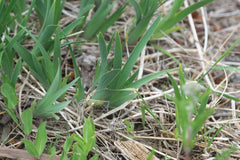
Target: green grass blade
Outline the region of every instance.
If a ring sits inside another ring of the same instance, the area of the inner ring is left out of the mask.
[[[216,66],[212,69],[221,70],[233,71],[240,72],[240,68],[235,67],[231,66]]]
[[[222,95],[227,98],[233,100],[237,102],[240,102],[240,99],[236,97],[234,97],[230,95],[220,92],[216,91],[211,91],[219,95]]]
[[[54,104],[45,109],[43,113],[42,111],[41,114],[38,114],[38,117],[50,117],[54,115],[54,119],[55,118],[57,117],[58,120],[59,118],[53,113],[56,113],[60,111],[66,107],[71,101],[65,101],[60,103]]]
[[[138,75],[139,72],[139,69],[137,70],[132,74],[133,75],[128,78],[128,80],[124,83],[124,86],[131,86],[131,85]],[[135,87],[135,85],[133,85],[134,87],[132,87],[132,88],[138,88],[138,87]],[[141,83],[140,81],[140,84],[144,83],[143,82]],[[137,83],[137,82],[136,82]],[[137,85],[136,85],[137,86]],[[139,86],[140,86],[140,85]],[[131,88],[131,87],[130,87]]]
[[[145,125],[145,121],[146,123],[145,118],[145,108],[146,106],[141,105],[140,108],[141,106],[142,119],[143,128]]]
[[[46,109],[43,108],[46,108],[50,106],[57,98],[58,97],[52,97],[52,96],[57,90],[60,86],[60,81],[59,77],[60,73],[60,68],[59,68],[51,85],[49,88],[47,93],[39,103],[36,108],[35,107],[33,114],[34,112],[34,116],[37,116]]]
[[[206,109],[206,106],[208,102],[210,91],[211,91],[210,88],[207,88],[207,89],[201,96],[199,100],[199,102],[201,102],[198,112],[198,114],[202,114]]]
[[[25,28],[19,24],[19,26],[25,30],[33,39],[36,43],[36,47],[40,49],[42,56],[43,54],[44,60],[44,67],[45,67],[47,76],[50,80],[51,81],[52,81],[56,73],[54,73],[54,71],[53,64],[52,64],[49,56],[45,49],[42,45],[40,41],[36,38],[34,37],[36,36],[32,35],[32,33]]]
[[[208,141],[208,145],[209,147],[212,143],[214,139],[218,134],[227,124],[226,124],[222,126],[216,131],[216,133],[214,135],[214,137],[213,135],[210,141]],[[216,126],[212,127],[215,128],[215,127]]]
[[[82,17],[83,15],[83,18],[80,24],[76,27],[76,31],[80,30],[80,29],[84,24],[86,20],[86,18],[88,15],[89,11],[93,8],[94,8],[95,5],[94,4],[95,0],[81,0],[80,5],[80,9],[78,15],[78,17]]]
[[[1,11],[2,13],[0,14],[4,13],[3,14],[0,18],[1,25],[2,24],[7,24],[11,23],[8,21],[13,21],[13,20],[10,16],[10,14],[12,11],[16,3],[16,1],[11,1],[8,6],[6,6],[4,5],[4,1],[1,2],[4,7],[2,7],[2,8],[4,12],[2,12],[2,9]]]
[[[80,10],[78,16],[78,17],[82,17],[84,14],[94,7],[94,2],[97,0],[81,0],[80,5]]]
[[[147,103],[143,98],[139,92],[137,90],[136,93],[140,98],[143,102],[145,104],[141,106],[141,107],[145,108],[143,109],[146,110],[154,119],[160,126],[162,129],[162,130],[166,130],[165,129],[162,125],[158,119],[152,111]]]
[[[75,83],[77,82],[78,78],[74,80],[68,84],[61,88],[56,90],[55,91],[54,93],[50,92],[46,94],[46,98],[47,97],[50,103],[48,103],[48,101],[44,102],[47,104],[53,103],[58,98],[65,92]],[[57,87],[57,83],[52,83],[53,84],[50,86],[56,85]],[[55,87],[54,88],[55,90]],[[49,96],[50,95],[52,96]],[[40,106],[40,103],[39,104]]]
[[[174,0],[174,2],[169,13],[164,17],[163,22],[165,22],[175,15],[178,11],[184,2],[184,0]],[[161,25],[161,22],[160,23]]]
[[[15,64],[15,68],[12,74],[11,79],[11,83],[15,88],[15,84],[16,86],[18,76],[21,70],[22,65],[21,58],[19,58],[19,61],[18,59],[16,66]]]
[[[22,1],[16,1],[16,5],[14,7],[13,11],[15,15],[18,22],[21,23],[22,23],[23,18],[22,14],[26,9],[26,1],[24,0]]]
[[[152,111],[149,107],[149,105],[148,107],[146,104],[145,109],[154,119],[159,125],[162,129],[162,130],[166,130],[165,129],[158,119],[154,114]]]
[[[17,39],[13,38],[12,39],[7,35],[5,35],[6,38],[9,42],[8,46],[11,47],[13,47],[22,58],[29,66],[34,68],[34,63],[32,61],[32,57],[30,52],[25,48],[18,43]]]
[[[165,30],[170,28],[172,27],[184,18],[189,14],[193,12],[199,8],[215,0],[202,0],[198,2],[197,2],[181,11],[177,13],[176,13],[179,8],[180,8],[180,1],[178,2],[177,1],[179,0],[175,0],[174,4],[177,3],[179,3],[179,4],[176,4],[176,7],[175,9],[173,5],[173,9],[170,11],[169,15],[164,18],[159,24],[155,32],[154,31],[154,36],[155,38],[155,34],[161,31],[165,31]],[[182,4],[183,0],[181,0],[181,2]]]
[[[7,75],[9,79],[11,78],[14,66],[14,58],[15,52],[13,51],[8,52],[4,51],[3,54],[2,60],[2,64],[1,64],[5,74]]]
[[[56,30],[58,26],[56,25],[51,25],[47,26],[44,30],[40,31],[40,32],[38,36],[38,39],[40,43],[44,46],[47,46],[49,42],[53,41],[52,40],[51,38],[54,33]]]
[[[131,54],[128,59],[126,63],[123,68],[118,77],[114,83],[112,83],[111,88],[121,88],[124,83],[127,79],[130,74],[131,70],[132,70],[134,65],[136,62],[136,61],[144,47],[150,38],[152,34],[157,26],[160,20],[161,16],[161,14],[154,22],[147,32],[146,32],[142,38],[136,46]]]
[[[103,74],[100,79],[99,82],[97,89],[102,89],[108,86],[112,81],[116,77],[120,70],[119,69],[116,69],[112,70]]]
[[[107,46],[107,53],[109,54],[111,48],[113,43],[113,41],[116,35],[117,31],[115,31],[110,40]]]
[[[159,6],[160,6],[160,2],[157,1],[159,0],[152,0],[148,1],[140,1],[139,4],[135,1],[130,1],[134,7],[136,12],[136,22],[133,22],[137,24],[133,26],[129,34],[128,35],[128,44],[132,44],[138,40],[142,35],[145,31],[150,21],[154,15],[154,13]]]
[[[177,84],[175,80],[173,78],[169,73],[167,73],[171,82],[173,86],[176,99],[179,100],[181,99],[181,95]]]
[[[106,89],[97,90],[92,98],[93,99],[97,100],[106,101],[110,108],[114,108],[119,106],[125,102],[131,100],[137,96],[137,94],[133,92],[133,89],[129,88],[131,89],[112,89],[104,88]]]
[[[77,97],[76,95],[77,101],[83,100],[81,99],[84,99],[84,87],[81,81],[80,75],[78,67],[74,54],[73,50],[70,44],[68,45],[70,52],[73,64],[76,77],[77,79],[78,77],[77,86]],[[69,44],[69,41],[67,37],[65,37],[66,40]]]
[[[113,94],[109,100],[107,99],[109,102],[109,106],[110,108],[114,108],[119,106],[123,104],[125,102],[129,101],[133,99],[137,96],[137,94],[129,91],[122,91],[116,94]]]
[[[191,137],[192,135],[192,139],[194,139],[199,131],[203,125],[205,121],[206,120],[207,120],[210,115],[214,112],[214,108],[210,109],[208,109],[203,112],[201,113],[203,114],[199,114],[197,115],[192,123],[193,129]]]
[[[171,58],[179,65],[180,65],[180,62],[170,53],[162,48],[158,46],[153,44],[152,46],[156,49],[160,51],[164,54],[165,54]]]
[[[111,59],[108,63],[106,67],[106,71],[111,70],[113,66],[114,59],[115,58]]]
[[[64,8],[64,4],[66,0],[61,0],[63,1],[59,0],[55,0],[53,4],[54,8],[54,24],[58,24],[59,20],[60,22],[63,6]]]
[[[32,55],[32,60],[34,65],[32,66],[30,66],[30,70],[33,75],[42,83],[45,88],[49,88],[51,82],[50,81],[46,74],[45,75],[44,70],[42,65],[39,61],[37,57],[34,55]]]
[[[61,30],[59,34],[60,34],[60,39],[62,39],[66,37],[68,33],[69,33],[76,27],[80,24],[81,24],[84,18],[85,17],[81,17],[77,19],[70,24],[65,27],[65,28]]]
[[[104,22],[98,32],[102,32],[102,33],[106,32],[109,27],[113,25],[115,21],[117,21],[122,14],[126,6],[125,4],[124,6],[120,8],[115,12],[114,13],[114,14],[109,17],[109,18],[105,20],[105,24]]]
[[[114,56],[113,68],[116,69],[121,69],[122,65],[122,49],[121,40],[118,32],[117,31],[115,41]]]
[[[31,3],[30,8],[29,6],[28,12],[23,21],[21,24],[23,25],[21,26],[26,26],[26,22],[27,23],[30,16],[30,14],[31,14],[36,2],[36,0],[32,0]]]
[[[174,68],[172,69],[161,71],[160,71],[156,73],[151,74],[144,77],[126,86],[128,88],[138,88],[144,84],[150,81],[166,74],[168,73],[166,72],[170,72],[178,70],[176,69],[178,68]]]
[[[137,2],[136,0],[129,0],[130,4],[134,7],[136,14],[136,23],[137,25],[140,21],[142,17],[142,14],[140,6]]]
[[[100,59],[97,63],[95,73],[93,82],[92,87],[88,90],[90,91],[95,87],[99,80],[100,76],[100,70],[101,72],[100,65],[101,67],[100,63]]]
[[[53,105],[52,105],[57,99],[58,98],[79,79],[75,79],[75,80],[61,88],[57,90],[58,89],[54,86],[58,81],[53,82],[51,86],[50,87],[49,91],[47,93],[35,108],[33,113],[34,115],[34,117],[41,117],[52,116],[57,117],[53,114],[59,111],[68,105],[69,101],[67,102],[63,102],[59,104]],[[58,75],[55,76],[58,77]]]
[[[89,4],[85,6],[84,7],[83,9],[80,5],[80,11],[78,15],[78,17],[81,17],[85,15],[86,13],[87,15],[89,11],[93,8],[94,8],[94,4]]]
[[[182,66],[183,65],[179,64],[179,78],[180,86],[183,86],[185,84],[185,80]]]
[[[50,94],[50,95],[55,93],[60,86],[61,82],[60,84],[61,79],[59,77],[61,76],[59,76],[61,73],[60,65],[59,64],[58,69],[54,78],[51,85],[48,90],[48,91],[46,95]]]
[[[215,126],[205,132],[199,137],[195,140],[193,141],[193,145],[194,144],[198,141],[206,136],[213,131],[215,131],[213,130],[217,127]]]
[[[215,62],[211,67],[203,76],[198,79],[198,81],[200,81],[214,68],[227,54],[239,43],[240,39],[240,38],[238,39],[237,39],[229,49]]]
[[[6,52],[11,52],[11,50],[16,42],[20,44],[22,42],[20,41],[26,38],[24,37],[26,33],[23,29],[19,29],[21,30],[12,38],[10,38],[8,34],[5,34],[5,37],[9,37],[5,39],[10,42],[8,43],[7,44],[5,48]],[[30,26],[29,29],[31,28]]]
[[[62,1],[62,4],[61,1],[62,0],[56,0],[52,1],[48,1],[42,2],[45,4],[43,4],[45,8],[44,8],[43,12],[44,12],[42,16],[44,21],[40,32],[41,34],[41,31],[45,30],[47,26],[52,25],[57,25],[60,20],[62,11],[63,5],[65,1]],[[37,7],[36,5],[35,9]]]
[[[41,25],[43,24],[44,18],[45,17],[46,17],[47,10],[47,6],[43,4],[45,3],[43,1],[35,0],[34,10],[36,11],[37,15]]]
[[[178,13],[173,17],[173,20],[175,19],[179,21],[178,22],[181,20],[187,16],[189,14],[193,12],[203,6],[207,5],[209,3],[215,1],[213,0],[202,0],[200,1],[195,3],[187,8],[186,8]],[[171,27],[167,27],[170,28],[177,23],[177,22],[172,21],[174,22],[171,24],[171,22],[169,22],[170,26]]]
[[[159,31],[161,32],[155,33],[154,32],[153,38],[161,38],[165,36],[165,35],[169,35],[171,33],[178,31],[183,28],[185,27],[183,26],[174,26],[176,27],[172,27],[168,29],[167,29],[163,32]]]
[[[101,27],[104,22],[105,24],[105,19],[112,9],[113,5],[112,3],[109,7],[109,5],[112,0],[104,0],[100,6],[99,7],[97,11],[88,23],[85,28],[85,32],[84,36],[86,39],[90,39],[93,35],[97,34],[97,33]]]
[[[107,65],[107,56],[108,56],[106,43],[105,41],[102,33],[100,33],[99,36],[99,45],[101,60],[101,74],[100,72],[101,76],[104,72],[105,74],[106,69],[105,69]]]
[[[53,63],[54,71],[56,74],[59,64],[60,66],[61,56],[61,52],[60,39],[58,29],[59,31],[59,26],[57,29],[56,35],[54,41],[54,48],[53,52],[54,50],[53,59]]]
[[[151,20],[152,16],[146,16],[148,17],[144,17],[134,28],[130,33],[128,36],[128,44],[132,44],[138,40],[142,35],[146,29],[148,25],[150,20]]]
[[[0,70],[2,67],[2,61],[3,53],[5,52],[1,51],[0,54]]]

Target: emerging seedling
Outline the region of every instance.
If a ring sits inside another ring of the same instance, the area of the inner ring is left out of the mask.
[[[175,102],[176,122],[177,129],[176,127],[175,132],[176,137],[181,138],[183,143],[183,146],[185,150],[186,154],[186,159],[189,159],[189,157],[191,150],[196,142],[196,140],[195,139],[198,133],[201,129],[204,123],[208,118],[214,111],[214,108],[207,109],[206,107],[208,100],[210,92],[210,90],[208,87],[206,90],[202,95],[201,92],[201,86],[195,81],[185,82],[183,71],[181,66],[180,64],[179,71],[179,75],[180,89],[177,84],[177,83],[170,74],[168,74],[171,82],[173,86],[175,95],[174,97],[169,96],[168,99],[169,98]]]

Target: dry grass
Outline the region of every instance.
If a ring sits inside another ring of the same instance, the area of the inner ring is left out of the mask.
[[[140,99],[136,99],[126,103],[112,110],[108,110],[106,106],[88,106],[87,103],[92,94],[86,91],[90,87],[94,72],[96,62],[99,56],[98,43],[88,42],[78,46],[74,46],[80,71],[84,71],[85,87],[87,96],[85,101],[79,103],[75,102],[71,103],[68,107],[59,113],[60,120],[48,119],[48,124],[47,128],[49,144],[58,138],[56,145],[57,153],[61,153],[62,147],[66,137],[70,133],[76,133],[81,135],[81,130],[83,123],[83,116],[91,115],[95,123],[97,139],[97,145],[96,149],[101,158],[110,160],[127,159],[141,160],[147,158],[143,156],[139,156],[139,153],[148,153],[147,149],[151,150],[155,147],[155,159],[164,159],[165,155],[170,159],[184,159],[184,152],[180,141],[174,137],[175,121],[175,113],[174,104],[163,97],[164,93],[172,94],[173,90],[170,84],[167,76],[160,77],[139,89],[141,93],[166,130],[164,132],[150,115],[146,114],[146,124],[143,128],[141,121]],[[196,12],[180,23],[185,27],[179,31],[163,38],[157,40],[157,44],[167,50],[185,66],[185,70],[192,81],[205,72],[240,35],[240,26],[239,22],[240,18],[240,2],[235,0],[227,1],[219,0]],[[240,119],[239,115],[240,111],[240,103],[236,102],[217,95],[212,95],[208,107],[217,106],[214,114],[206,121],[205,128],[209,129],[216,125],[216,129],[212,133],[212,137],[217,129],[224,125],[226,125],[216,137],[210,147],[207,146],[207,141],[201,140],[197,143],[192,152],[192,159],[212,159],[216,154],[220,154],[225,149],[235,144],[237,145],[237,151],[231,154],[231,159],[240,159]],[[148,45],[141,54],[138,62],[135,67],[140,69],[139,78],[149,73],[153,73],[166,69],[177,67],[177,64],[170,58]],[[29,107],[34,99],[40,99],[46,92],[33,76],[24,68],[17,85],[17,93],[19,98],[18,111],[18,115],[24,110]],[[211,88],[240,98],[240,76],[239,72],[231,71],[213,70],[204,80]],[[6,120],[3,117],[8,118],[5,112],[0,112],[0,123],[1,127],[0,131],[1,139],[1,146],[12,148],[22,149],[24,144],[20,140],[23,136],[22,131],[10,119]],[[110,39],[113,32],[118,29],[123,41],[127,30],[130,26],[134,13],[133,9],[129,7],[121,17],[121,19],[112,26],[105,35],[106,40]],[[79,5],[79,1],[74,0],[66,2],[61,22],[62,28],[76,19]],[[240,44],[218,65],[240,67]],[[62,48],[62,73],[66,75],[71,72],[74,72],[68,48]],[[124,120],[127,120],[134,124],[134,133],[127,132]],[[75,95],[73,87],[67,93],[66,99],[70,100]],[[171,0],[159,9],[167,14]],[[124,59],[126,59],[133,46],[126,46]],[[29,50],[35,44],[30,40],[24,44]],[[34,125],[38,126],[40,122],[47,119],[35,119]],[[39,30],[38,23],[36,23],[33,32]],[[36,19],[36,15],[32,14],[31,18],[32,22]],[[171,74],[177,79],[177,72]],[[31,134],[33,140],[35,135]]]

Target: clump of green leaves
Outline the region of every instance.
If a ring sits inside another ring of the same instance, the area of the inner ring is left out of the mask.
[[[190,150],[193,148],[195,143],[196,143],[196,139],[195,139],[198,133],[201,129],[204,123],[208,118],[214,111],[214,108],[207,109],[206,107],[208,100],[210,92],[210,90],[208,87],[206,90],[202,95],[201,93],[201,89],[200,84],[199,84],[195,81],[186,82],[184,76],[183,71],[181,66],[180,64],[179,71],[179,79],[180,87],[179,89],[177,83],[170,74],[168,74],[171,82],[173,86],[175,95],[174,97],[169,96],[169,98],[175,102],[176,121],[176,125],[177,127],[175,131],[175,135],[180,138],[182,139],[184,149],[185,149],[187,156],[190,154]]]
[[[96,144],[96,140],[95,127],[92,119],[90,116],[87,118],[84,117],[83,133],[83,137],[79,136],[81,135],[73,134],[74,135],[68,137],[65,142],[63,148],[62,154],[61,155],[60,160],[67,160],[68,158],[68,154],[71,148],[72,148],[72,155],[69,160],[87,160],[87,158],[89,153],[93,148]],[[42,154],[44,150],[47,141],[46,122],[43,122],[38,128],[37,135],[34,143],[30,140],[25,138],[21,140],[24,142],[26,150],[33,156],[37,158],[39,158]],[[29,108],[22,113],[21,118],[23,125],[21,127],[25,134],[28,135],[31,133],[32,129],[32,121],[33,115],[32,108]],[[56,150],[54,146],[53,145],[50,149],[49,148],[50,158],[54,156]],[[95,153],[90,159],[93,160],[97,160],[99,157],[99,155]]]
[[[83,137],[78,136],[80,135],[74,134],[70,137],[67,138],[64,145],[62,154],[60,159],[63,160],[69,159],[67,157],[67,154],[72,146],[73,148],[72,155],[70,159],[71,160],[79,160],[79,159],[83,160],[87,160],[87,157],[89,153],[93,148],[96,144],[96,140],[95,127],[92,119],[90,116],[87,118],[84,117],[85,124],[84,122],[83,129]],[[97,160],[99,156],[99,155],[95,153],[93,157],[90,158],[90,160]]]
[[[122,6],[116,11],[111,15],[109,17],[109,13],[112,11],[113,5],[114,7],[115,2],[111,2],[114,0],[105,0],[101,1],[93,0],[82,0],[80,5],[80,9],[78,17],[80,17],[84,16],[83,22],[77,27],[78,30],[83,26],[90,10],[94,8],[96,11],[84,28],[85,33],[84,34],[84,38],[87,39],[93,38],[95,36],[100,32],[104,33],[109,27],[113,25],[116,20],[121,16],[126,6],[126,4]],[[96,6],[94,4],[95,2]]]
[[[8,33],[7,29],[10,29],[12,32],[15,28],[15,25],[14,20],[18,21],[20,24],[23,20],[22,12],[25,11],[26,7],[26,3],[25,0],[20,1],[6,0],[1,0],[0,3],[0,9],[1,13],[0,20],[0,35],[4,35],[3,34],[6,30]],[[2,36],[0,39],[0,44],[2,41]],[[13,13],[15,14],[10,14]]]
[[[46,122],[43,122],[39,127],[37,133],[36,139],[35,140],[35,144],[31,141],[27,139],[22,139],[23,143],[24,142],[26,150],[33,156],[37,158],[39,158],[42,154],[44,150],[46,142],[47,142],[47,134],[45,126],[46,126]]]
[[[90,118],[92,117],[88,117],[88,119],[86,118],[84,118],[85,124],[84,122],[83,131],[83,138],[82,138],[78,135],[77,134],[73,134],[73,138],[76,142],[73,145],[73,155],[70,160],[79,160],[77,159],[87,160],[87,157],[89,153],[93,148],[96,144],[96,140],[95,127],[92,119]],[[98,159],[99,154],[95,154],[90,160],[94,160]]]
[[[4,108],[14,121],[18,124],[18,120],[15,114],[15,107],[17,104],[17,97],[15,89],[13,87],[9,81],[9,83],[5,82],[1,87],[1,93],[3,96],[4,101],[7,107],[5,108]]]
[[[129,0],[130,4],[134,7],[136,14],[132,27],[129,32],[127,37],[127,41],[130,45],[131,44],[135,43],[142,35],[145,32],[148,25],[150,21],[154,15],[157,9],[167,1],[168,0],[141,0],[138,2],[135,0]],[[202,0],[193,4],[186,8],[182,10],[180,10],[181,7],[184,1],[185,0],[174,0],[170,12],[167,13],[161,21],[156,28],[152,37],[155,38],[160,38],[164,36],[165,34],[169,34],[182,28],[183,27],[179,26],[174,27],[175,25],[183,19],[189,14],[193,12],[199,8],[215,0]]]
[[[136,14],[133,24],[132,28],[128,34],[127,39],[128,43],[131,44],[137,41],[139,38],[145,31],[156,10],[160,6],[162,1],[156,0],[140,0],[139,4],[136,0],[129,0],[130,4],[134,7]]]
[[[157,27],[153,35],[153,38],[159,38],[163,36],[164,36],[162,32],[163,32],[166,34],[168,34],[180,29],[182,28],[180,27],[174,27],[174,26],[188,15],[190,14],[201,7],[206,5],[209,3],[215,1],[213,0],[202,0],[197,2],[182,10],[180,10],[181,7],[184,2],[184,0],[174,0],[170,12],[169,11],[165,17],[164,15],[164,17]]]
[[[109,103],[110,107],[116,107],[122,104],[127,101],[132,100],[137,95],[134,88],[137,88],[150,81],[166,73],[166,71],[162,71],[146,76],[139,80],[135,80],[138,74],[138,70],[131,75],[130,75],[133,68],[142,50],[150,38],[152,34],[157,26],[160,20],[160,15],[155,21],[136,46],[127,60],[124,66],[122,68],[122,50],[120,38],[118,33],[116,33],[115,42],[114,54],[114,58],[108,62],[107,59],[112,43],[114,37],[113,36],[108,46],[106,44],[102,34],[99,34],[99,44],[101,59],[97,66],[95,77],[92,88],[91,89],[97,85],[96,91],[92,98],[92,99],[106,101]],[[169,72],[176,69],[170,69]]]
[[[59,83],[60,70],[59,69],[47,93],[46,94],[39,102],[36,106],[34,105],[33,113],[34,117],[53,117],[57,119],[59,118],[54,114],[58,112],[67,106],[71,101],[66,101],[54,104],[54,102],[70,88],[78,79],[73,80],[72,82],[68,84],[63,86],[59,86],[59,84],[61,85],[60,81]]]
[[[8,108],[4,108],[11,116],[12,117],[17,121],[16,117],[14,115],[14,108],[17,104],[17,98],[15,90],[15,86],[17,82],[18,74],[21,72],[22,62],[20,57],[15,64],[14,60],[15,52],[11,48],[7,48],[8,42],[6,39],[5,35],[9,35],[9,31],[10,32],[14,31],[15,27],[15,21],[18,22],[22,22],[23,18],[24,17],[20,14],[25,10],[26,6],[25,1],[21,1],[3,0],[5,1],[0,1],[0,9],[1,13],[0,20],[0,58],[1,80],[2,84],[1,89],[1,94],[3,95],[4,101],[7,107]]]
[[[12,38],[8,33],[5,33],[6,40],[6,44],[3,50],[4,54],[6,54],[8,58],[8,61],[3,61],[3,66],[13,66],[14,59],[15,51],[22,59],[27,65],[34,76],[38,79],[45,89],[48,89],[52,83],[53,80],[61,63],[61,47],[67,44],[61,44],[61,39],[65,38],[69,32],[73,30],[76,26],[80,24],[82,17],[76,20],[60,31],[59,26],[60,17],[63,5],[63,2],[60,0],[53,1],[53,0],[48,1],[44,0],[45,1],[39,0],[41,1],[32,1],[31,7],[38,4],[40,8],[36,8],[38,16],[42,25],[39,33],[37,37],[36,37],[29,31],[32,26],[26,28],[24,23],[18,23],[19,28],[20,28],[16,35]],[[28,36],[30,36],[34,40],[36,44],[31,52],[20,44],[25,41]],[[3,67],[6,73],[12,73],[7,67]],[[14,52],[11,52],[13,54],[7,54],[14,49]],[[61,73],[58,79],[62,80]],[[51,59],[50,55],[53,55],[52,60]],[[30,7],[29,13],[31,9]],[[53,39],[54,33],[55,35]],[[9,67],[10,69],[13,67]]]
[[[62,81],[62,75],[60,70],[61,62],[61,47],[68,44],[61,44],[61,39],[66,38],[68,33],[73,30],[76,26],[80,24],[82,18],[80,18],[70,24],[60,31],[59,26],[59,22],[61,17],[61,13],[63,6],[64,1],[59,0],[53,1],[54,0],[48,1],[32,1],[29,11],[29,14],[34,5],[40,5],[36,8],[39,19],[41,23],[41,30],[36,38],[29,30],[31,26],[27,28],[23,26],[26,23],[18,23],[19,27],[19,30],[16,35],[12,38],[7,31],[4,35],[5,37],[5,44],[0,50],[2,69],[3,69],[2,80],[4,84],[2,94],[5,94],[5,103],[13,102],[16,106],[16,96],[10,96],[10,94],[14,95],[15,91],[10,88],[15,88],[16,81],[19,73],[20,73],[22,65],[22,59],[24,62],[24,64],[31,72],[40,82],[44,87],[47,91],[47,93],[42,100],[38,103],[33,111],[34,117],[45,117],[52,116],[56,118],[58,117],[54,114],[59,111],[68,105],[71,101],[56,104],[52,104],[60,97],[64,100],[64,94],[68,88],[72,86],[76,81],[75,79],[72,83],[67,85],[67,78],[70,76],[66,76]],[[20,44],[25,41],[29,35],[36,43],[34,47],[31,52]],[[14,114],[13,105],[6,105],[9,107],[6,109],[13,119],[17,122],[16,116]],[[15,53],[17,53],[20,57],[15,66],[14,63]],[[54,38],[51,37],[55,34]],[[81,81],[79,80],[79,81],[81,85]],[[7,97],[12,97],[11,99]],[[4,88],[8,88],[7,90]],[[11,85],[12,87],[8,86]]]
[[[32,155],[33,157],[38,158],[41,156],[44,151],[47,140],[47,136],[46,125],[47,122],[42,122],[38,128],[37,135],[35,140],[35,144],[30,140],[25,138],[21,139],[24,143],[26,149],[28,153]],[[32,131],[33,112],[35,100],[33,104],[30,108],[29,108],[22,112],[20,119],[22,123],[22,125],[19,123],[15,115],[14,113],[15,121],[24,133],[26,137],[29,137],[29,135]],[[54,156],[55,152],[55,147],[51,147],[50,150],[51,156],[50,154],[50,159]]]

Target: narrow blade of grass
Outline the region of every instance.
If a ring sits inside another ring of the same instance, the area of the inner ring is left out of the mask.
[[[113,68],[116,69],[121,69],[122,65],[122,50],[121,41],[118,31],[116,34],[115,42],[114,57]]]
[[[133,68],[133,67],[136,62],[136,61],[144,47],[150,38],[152,34],[157,26],[160,20],[161,16],[161,14],[154,22],[147,32],[146,32],[142,38],[136,46],[131,54],[128,59],[122,70],[120,72],[117,79],[112,83],[110,87],[112,88],[115,87],[121,88],[124,83],[127,79],[130,73]]]
[[[169,73],[167,73],[171,82],[173,86],[176,99],[179,100],[181,99],[181,96],[180,91],[176,82],[173,78]]]
[[[172,54],[162,48],[158,46],[153,44],[152,46],[163,53],[164,54],[165,54],[171,58],[179,65],[180,63]]]
[[[185,84],[185,80],[182,66],[183,65],[179,64],[179,78],[180,86],[183,86]]]
[[[148,75],[134,82],[133,83],[126,86],[128,88],[138,88],[142,86],[144,84],[150,81],[166,74],[168,73],[166,72],[170,72],[175,71],[179,68],[174,68],[172,69],[160,71],[159,72]]]
[[[102,33],[106,32],[109,27],[113,25],[115,21],[117,21],[122,14],[126,6],[127,5],[125,5],[121,7],[115,12],[114,13],[114,14],[109,17],[109,18],[105,20],[105,24],[104,22],[103,24],[99,30],[99,32],[103,32]]]
[[[203,76],[198,79],[198,81],[200,81],[214,68],[227,54],[239,43],[240,39],[240,38],[238,39],[237,39],[231,47],[217,60],[211,67]]]
[[[85,32],[84,36],[86,39],[90,39],[93,35],[97,34],[97,33],[102,25],[105,21],[104,21],[107,16],[110,12],[112,10],[113,4],[109,5],[112,0],[104,0],[94,15],[86,26],[85,28]]]
[[[172,8],[168,15],[160,22],[154,33],[153,37],[157,37],[159,36],[155,35],[161,31],[164,31],[172,27],[184,18],[189,14],[193,12],[199,8],[215,0],[202,0],[198,2],[195,3],[187,8],[183,9],[185,10],[180,11],[177,13],[178,10],[181,6],[184,0],[178,0],[180,1],[175,0]]]

